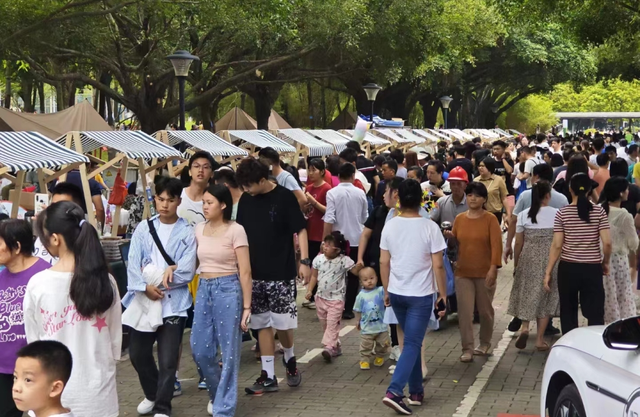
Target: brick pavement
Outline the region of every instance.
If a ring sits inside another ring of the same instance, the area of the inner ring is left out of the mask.
[[[236,416],[292,417],[303,416],[323,417],[344,416],[364,417],[391,416],[396,413],[380,404],[391,378],[386,368],[395,362],[387,361],[382,369],[373,367],[370,371],[360,371],[358,362],[359,334],[355,329],[342,338],[344,355],[331,364],[326,364],[319,355],[307,364],[300,364],[303,382],[299,388],[290,388],[282,382],[280,392],[259,397],[245,396],[243,388],[252,384],[261,369],[251,350],[251,341],[243,344],[241,368],[239,378],[239,398]],[[429,378],[425,385],[425,405],[413,408],[416,416],[452,416],[476,378],[486,360],[481,358],[470,364],[459,363],[460,341],[454,319],[448,328],[428,335],[424,348],[428,358]],[[484,389],[469,417],[491,416],[496,417],[498,413],[537,414],[539,397],[538,391],[543,369],[545,355],[531,350],[520,352],[511,343]],[[174,417],[206,416],[207,393],[197,390],[198,374],[191,358],[187,332],[185,336],[180,378],[182,382],[183,395],[174,399]],[[118,389],[121,415],[136,415],[136,406],[143,397],[136,374],[126,357],[118,366]],[[301,358],[308,350],[320,347],[321,334],[315,312],[303,308],[300,313],[299,328],[296,334],[296,355]],[[493,339],[494,347],[500,341],[510,317],[505,316],[511,284],[512,269],[509,265],[500,272],[494,304],[496,311],[496,322]],[[278,378],[285,374],[278,355],[276,371]],[[343,322],[343,326],[355,325],[355,320]]]

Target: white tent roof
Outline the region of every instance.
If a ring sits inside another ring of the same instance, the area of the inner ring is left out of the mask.
[[[390,129],[374,129],[374,131],[383,136],[387,139],[394,142],[407,144],[410,143],[414,143],[413,141],[397,134],[392,130]]]
[[[491,130],[487,129],[477,129],[482,135],[489,138],[498,139],[500,138],[500,135],[497,133]]]
[[[332,144],[335,148],[336,152],[339,153],[346,148],[346,145],[351,139],[345,135],[333,130],[311,130],[307,131],[314,136],[328,143]]]
[[[279,152],[296,152],[296,148],[271,134],[263,130],[232,130],[234,131],[227,131],[232,138],[244,141],[258,147],[263,148],[270,147]]]
[[[159,158],[165,158],[175,156],[182,156],[179,151],[157,140],[143,132],[130,130],[126,131],[106,131],[80,132],[83,153],[87,153],[104,146],[117,150],[126,154],[129,159],[133,159],[142,158],[146,159]],[[55,141],[63,146],[65,144],[67,135],[64,135]]]
[[[433,135],[441,139],[448,140],[450,140],[450,137],[446,135],[445,135],[438,130],[434,129],[424,129],[424,131]]]
[[[396,134],[412,141],[417,144],[419,144],[425,142],[425,139],[419,136],[414,134],[408,130],[404,129],[396,129],[395,132]]]
[[[451,131],[456,133],[464,139],[468,140],[472,140],[474,137],[459,129],[448,129]]]
[[[248,152],[226,141],[208,130],[194,130],[190,131],[182,130],[167,131],[170,146],[175,146],[183,142],[187,143],[196,149],[208,152],[214,156],[248,156]],[[158,139],[160,132],[156,132],[152,136]]]
[[[389,141],[383,138],[374,135],[367,131],[365,135],[363,140],[374,146],[383,146],[390,145]],[[349,135],[349,136],[353,137],[355,130],[344,130],[345,134]]]
[[[80,162],[89,162],[88,158],[51,140],[39,133],[35,132],[0,132],[0,166],[4,166],[8,167],[13,171],[18,171],[42,168],[52,168],[68,164]]]
[[[278,137],[290,144],[293,145],[297,143],[308,148],[309,150],[309,156],[316,157],[334,154],[334,148],[329,144],[318,139],[301,129],[293,129],[282,129],[278,130]]]
[[[414,134],[423,138],[429,141],[438,142],[443,139],[431,133],[424,130],[414,129],[413,132]]]

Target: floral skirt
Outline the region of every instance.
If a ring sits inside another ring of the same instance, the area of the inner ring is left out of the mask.
[[[627,255],[612,253],[610,263],[610,275],[604,276],[605,302],[605,323],[609,323],[636,315],[636,306],[632,288],[628,259]]]

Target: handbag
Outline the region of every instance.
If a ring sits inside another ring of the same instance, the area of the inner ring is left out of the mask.
[[[176,265],[172,258],[167,254],[158,236],[157,232],[153,223],[150,219],[147,219],[147,223],[152,237],[157,247],[164,259],[166,263],[170,266]]]
[[[114,181],[114,185],[110,195],[108,203],[114,205],[118,206],[122,206],[128,193],[127,187],[119,172],[118,172],[116,177]]]

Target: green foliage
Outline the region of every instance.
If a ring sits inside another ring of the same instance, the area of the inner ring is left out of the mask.
[[[558,123],[558,119],[555,117],[552,100],[542,95],[535,94],[529,96],[524,99],[517,102],[509,111],[506,116],[504,123],[499,123],[500,125],[517,130],[524,133],[531,133],[535,132],[538,125],[542,131],[546,131]]]
[[[618,79],[603,81],[577,89],[569,84],[558,84],[548,96],[552,103],[554,111],[559,112],[629,112],[638,110],[638,103],[640,103],[640,81],[636,80],[629,82]]]

